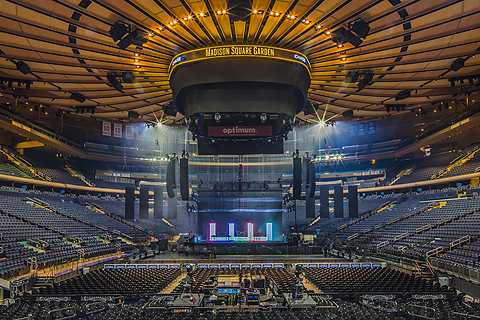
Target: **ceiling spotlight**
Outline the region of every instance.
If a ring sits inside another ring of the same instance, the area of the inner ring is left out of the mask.
[[[275,16],[279,16],[281,14],[277,12],[276,11]]]
[[[155,35],[153,32],[149,32],[148,34],[150,37],[154,37]]]
[[[163,31],[163,27],[159,26],[158,29],[158,30]]]
[[[199,13],[200,18],[201,17],[204,17],[204,13],[202,12],[203,13]]]
[[[222,12],[223,11],[218,10],[217,13],[218,14],[220,15]]]
[[[222,10],[222,14],[226,14],[226,10]]]
[[[142,66],[136,65],[136,68],[140,68]]]
[[[139,59],[134,59],[134,62],[138,63],[139,61]]]
[[[186,17],[184,17],[183,20],[187,21],[189,19]]]
[[[305,19],[304,19],[301,21],[305,24],[309,24],[311,22],[309,20]]]
[[[140,56],[140,55],[137,51],[134,55],[137,57]]]
[[[316,30],[318,30],[322,28],[322,26],[321,25],[317,25],[316,28]]]
[[[329,31],[328,29],[325,33],[326,35],[330,35],[331,33],[330,29]]]
[[[344,61],[346,60],[346,57],[342,57],[341,60]]]
[[[274,12],[270,12],[270,15],[274,15]]]

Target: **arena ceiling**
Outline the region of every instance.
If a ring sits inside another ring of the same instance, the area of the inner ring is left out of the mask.
[[[399,105],[400,113],[416,108],[438,108],[438,103],[458,101],[464,104],[471,103],[480,89],[477,77],[480,72],[480,38],[480,0],[197,0],[0,0],[0,78],[6,81],[0,86],[1,100],[19,108],[33,109],[33,105],[45,106],[52,114],[60,110],[75,112],[84,107],[85,116],[91,116],[89,108],[95,107],[95,118],[115,120],[128,118],[128,111],[136,111],[144,122],[163,118],[162,109],[172,98],[168,80],[168,67],[173,57],[180,52],[209,46],[240,43],[266,45],[290,49],[306,54],[312,66],[312,82],[308,95],[320,115],[329,117],[352,109],[355,116],[367,118],[396,114],[396,106],[390,106],[391,112],[387,112],[387,105]],[[149,33],[148,41],[142,47],[130,46],[125,50],[119,49],[109,34],[109,30],[118,20]],[[369,24],[370,31],[358,48],[346,42],[341,49],[332,40],[332,32],[341,27],[348,29],[349,24],[360,18]],[[124,83],[122,92],[113,88],[107,79],[107,74],[133,71],[137,83]],[[344,83],[348,71],[373,72],[374,76],[370,83],[360,91],[355,83]],[[18,70],[18,61],[24,61],[30,68],[30,73],[25,74]],[[79,93],[86,99],[83,104],[70,98],[72,94]],[[316,113],[306,116],[301,112],[298,117],[317,121]],[[465,65],[457,71],[451,70],[454,61]],[[182,118],[178,115],[169,118],[168,123]],[[399,94],[408,95],[405,99],[395,101]],[[448,80],[456,76],[455,88]],[[30,81],[29,88],[18,81]],[[7,79],[15,79],[9,85]]]

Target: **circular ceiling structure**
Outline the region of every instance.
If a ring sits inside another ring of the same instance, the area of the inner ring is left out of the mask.
[[[174,0],[0,0],[0,102],[13,104],[16,108],[28,104],[47,106],[53,111],[73,112],[107,120],[154,121],[161,119],[166,123],[184,120],[180,113],[165,118],[163,110],[173,99],[169,81],[171,63],[178,54],[202,48],[237,45],[272,47],[295,51],[307,56],[311,69],[311,83],[307,96],[315,109],[302,111],[297,117],[310,122],[318,121],[320,117],[344,119],[354,117],[369,119],[407,112],[415,108],[437,108],[439,103],[457,101],[466,106],[474,100],[480,89],[480,2],[476,0],[328,0],[264,0],[247,1],[241,0],[206,0],[196,1]]]

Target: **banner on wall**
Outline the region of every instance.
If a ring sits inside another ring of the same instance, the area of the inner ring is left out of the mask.
[[[348,127],[348,137],[355,137],[356,135],[356,124],[350,124]]]
[[[114,127],[114,137],[118,138],[122,138],[122,124],[116,124],[115,122]]]
[[[102,134],[105,136],[111,136],[111,124],[112,123],[103,121],[103,125]]]
[[[368,121],[367,124],[368,128],[367,129],[368,134],[371,135],[375,134],[376,132],[376,126],[375,121]]]
[[[365,123],[359,123],[358,126],[358,133],[357,131],[358,136],[365,136]]]
[[[130,125],[126,125],[125,128],[125,138],[128,139],[134,139],[133,126]]]
[[[142,129],[144,128],[138,128],[137,131],[137,140],[145,140],[145,130]]]

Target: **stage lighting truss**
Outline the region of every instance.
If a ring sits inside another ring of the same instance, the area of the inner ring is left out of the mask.
[[[455,86],[457,82],[460,84],[465,84],[465,81],[468,81],[468,85],[474,85],[474,82],[476,82],[475,86],[480,86],[480,74],[476,74],[478,75],[472,75],[460,77],[454,77],[449,79],[448,81],[451,83],[451,87],[455,87]]]
[[[33,81],[29,80],[18,79],[8,78],[0,78],[0,83],[3,88],[4,84],[6,84],[9,89],[16,90],[17,88],[13,86],[15,82],[19,88],[24,85],[25,85],[25,89],[29,90],[31,86],[33,83]]]

